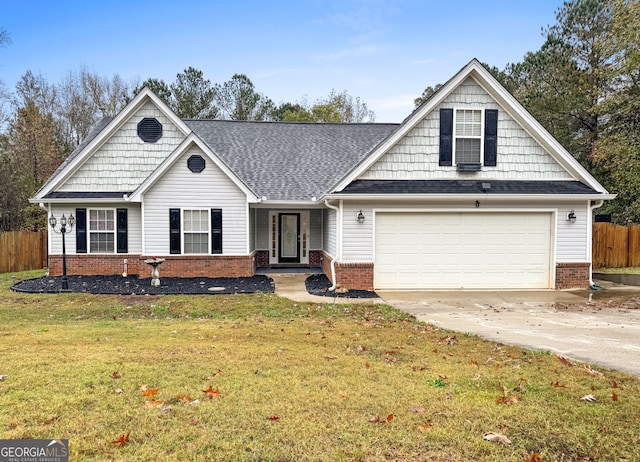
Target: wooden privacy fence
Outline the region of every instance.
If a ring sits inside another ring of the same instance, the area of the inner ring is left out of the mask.
[[[601,268],[612,268],[633,267],[640,266],[640,225],[630,225],[626,226],[616,225],[609,223],[602,222],[593,224],[593,265],[594,269]]]
[[[3,232],[0,236],[0,273],[13,272],[35,269],[41,269],[47,265],[47,230],[37,232],[21,231]]]

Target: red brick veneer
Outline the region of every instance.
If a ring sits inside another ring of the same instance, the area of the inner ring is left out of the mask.
[[[373,262],[337,262],[335,266],[337,287],[344,289],[373,290],[373,281],[374,277],[373,266]],[[323,252],[322,267],[325,274],[331,281],[331,264],[332,258],[327,254]]]
[[[159,268],[161,276],[168,277],[248,277],[253,275],[255,271],[255,260],[253,254],[248,256],[224,256],[220,255],[204,256],[171,256],[161,257],[166,260]],[[143,262],[150,257],[137,255],[74,255],[67,255],[67,275],[105,275],[122,274],[124,270],[123,260],[127,258],[127,273],[140,275],[142,277],[150,277],[151,267]],[[48,261],[50,274],[54,276],[62,274],[62,255],[50,255]]]
[[[555,283],[557,289],[588,288],[590,283],[590,263],[586,262],[573,262],[569,263],[556,263],[556,278]]]

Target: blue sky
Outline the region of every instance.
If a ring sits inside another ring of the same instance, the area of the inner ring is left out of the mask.
[[[0,50],[0,78],[10,92],[27,69],[41,74],[51,83],[59,83],[67,72],[85,67],[103,76],[118,74],[126,81],[159,78],[171,83],[177,73],[190,66],[200,69],[212,83],[224,83],[235,73],[244,73],[254,82],[256,90],[278,102],[306,100],[310,103],[334,90],[361,97],[376,114],[376,122],[400,122],[412,111],[414,99],[427,87],[447,80],[474,57],[502,69],[507,63],[521,61],[526,52],[538,50],[543,41],[541,27],[555,23],[555,12],[563,0],[449,0],[395,0],[205,1],[127,0],[101,1],[3,0],[0,28],[11,34],[12,44]]]

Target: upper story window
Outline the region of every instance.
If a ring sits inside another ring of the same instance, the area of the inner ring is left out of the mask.
[[[483,167],[497,167],[497,136],[498,110],[494,109],[440,108],[440,143],[439,166],[457,166],[458,171],[465,171],[469,172],[478,171]]]
[[[483,124],[482,115],[482,111],[474,109],[457,109],[455,112],[455,120],[454,124],[455,130],[454,142],[455,164],[481,164],[482,158],[482,138],[483,132],[482,128]]]

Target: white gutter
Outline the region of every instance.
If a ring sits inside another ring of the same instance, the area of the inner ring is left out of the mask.
[[[324,202],[327,207],[336,211],[336,257],[332,259],[330,267],[331,267],[331,271],[332,285],[327,291],[334,291],[337,285],[335,268],[335,264],[341,254],[340,250],[341,242],[341,219],[340,208],[336,206],[330,204],[327,198]]]
[[[594,210],[600,207],[604,204],[604,200],[600,200],[589,206],[590,218],[590,222],[591,224],[588,228],[588,235],[587,239],[588,245],[588,251],[590,259],[590,272],[589,277],[590,287],[596,286],[593,280],[593,235],[593,210]]]

